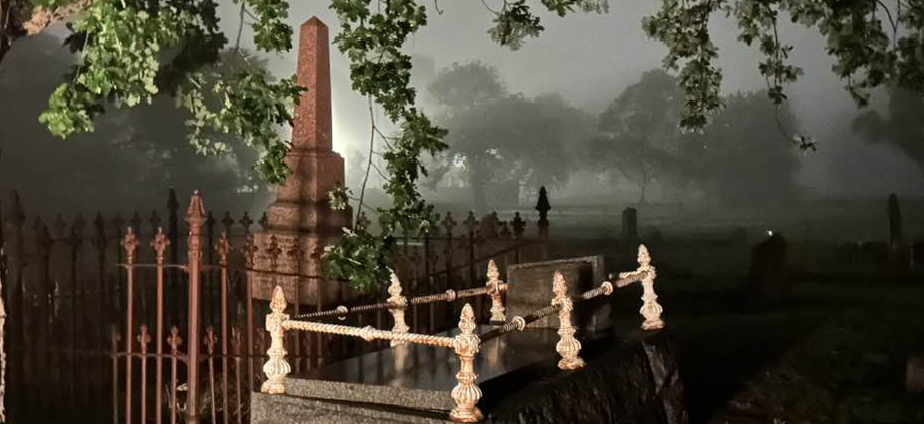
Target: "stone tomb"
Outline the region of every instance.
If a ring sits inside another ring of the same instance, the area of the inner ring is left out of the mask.
[[[565,423],[686,424],[687,416],[683,401],[683,387],[677,371],[677,346],[666,331],[636,331],[623,341],[610,334],[598,334],[584,339],[581,354],[588,365],[574,372],[558,370],[555,344],[559,338],[554,330],[528,328],[522,332],[515,332],[485,341],[476,357],[475,368],[483,395],[478,405],[484,414],[484,423],[526,424]],[[251,424],[445,423],[450,409],[455,405],[450,392],[457,383],[458,357],[449,349],[413,344],[406,344],[324,366],[300,376],[286,378],[286,395],[253,394]],[[491,326],[479,326],[476,333],[485,333]],[[457,331],[440,335],[455,335]]]
[[[507,267],[507,280],[509,284],[505,303],[508,319],[514,316],[523,316],[549,305],[553,296],[551,283],[554,272],[561,272],[565,278],[569,296],[576,296],[595,287],[606,279],[603,255],[511,265]],[[588,331],[594,331],[606,327],[610,316],[609,300],[603,297],[582,303],[574,311],[573,322],[576,327]],[[537,328],[558,328],[558,318],[550,316],[539,320],[529,326]]]

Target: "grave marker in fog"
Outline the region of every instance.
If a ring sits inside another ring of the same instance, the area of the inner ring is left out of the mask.
[[[622,225],[621,242],[626,244],[637,245],[638,236],[637,209],[629,207],[624,210],[622,214]]]

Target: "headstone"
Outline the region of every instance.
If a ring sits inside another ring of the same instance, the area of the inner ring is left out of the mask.
[[[298,85],[306,88],[295,111],[292,136],[292,146],[285,160],[292,173],[277,189],[277,198],[268,208],[265,229],[254,237],[258,248],[254,260],[254,268],[269,273],[255,273],[254,297],[269,300],[274,284],[280,284],[287,293],[300,293],[299,303],[310,304],[333,302],[337,289],[317,290],[322,285],[329,286],[328,282],[318,281],[316,285],[311,278],[300,278],[295,275],[322,276],[320,256],[324,246],[336,242],[343,228],[351,226],[352,210],[334,210],[330,207],[328,193],[336,187],[345,183],[343,158],[332,150],[332,131],[329,47],[328,28],[317,17],[313,17],[300,26],[297,78]],[[270,249],[274,236],[278,249]],[[271,275],[272,270],[288,276]],[[299,284],[299,290],[295,291],[295,284]]]
[[[888,199],[889,242],[889,270],[892,275],[902,274],[908,269],[909,263],[909,258],[908,251],[903,239],[902,222],[901,214],[897,194],[891,193]]]
[[[910,245],[910,267],[913,271],[920,267],[924,264],[924,242],[920,242],[915,239]]]
[[[910,357],[907,362],[906,377],[906,388],[909,393],[920,393],[924,392],[924,356]]]
[[[638,234],[637,211],[636,209],[631,207],[625,209],[622,213],[622,223],[621,242],[625,244],[636,245],[638,241]]]
[[[554,295],[552,288],[553,275],[556,271],[561,272],[565,279],[569,296],[576,296],[594,287],[605,280],[605,270],[603,256],[590,256],[577,258],[510,265],[507,269],[508,290],[506,298],[507,317],[524,316],[550,305]],[[576,307],[572,316],[575,327],[593,331],[593,330],[604,327],[609,317],[609,302],[587,302]],[[531,327],[540,328],[558,328],[557,315],[544,318],[535,322]]]
[[[902,237],[902,221],[900,209],[896,193],[891,193],[888,199],[888,213],[889,229],[890,243],[894,246],[901,243]]]
[[[747,290],[754,300],[762,304],[777,304],[786,300],[791,296],[791,284],[787,260],[787,254],[788,246],[784,238],[779,233],[775,233],[753,248],[749,274]]]

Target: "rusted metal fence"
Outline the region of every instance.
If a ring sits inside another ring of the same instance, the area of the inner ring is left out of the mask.
[[[7,401],[9,422],[114,423],[247,423],[249,393],[263,382],[262,365],[269,342],[263,327],[269,303],[253,299],[253,221],[246,213],[237,221],[227,212],[218,220],[194,198],[185,215],[186,231],[181,230],[179,203],[171,190],[164,221],[156,211],[145,221],[137,212],[127,221],[119,216],[106,220],[99,214],[89,224],[79,215],[69,223],[59,216],[48,224],[39,215],[28,219],[15,192],[2,208],[0,241],[4,247],[0,262],[8,311],[5,342],[9,348]],[[537,259],[544,254],[548,222],[542,211],[538,237],[525,237],[526,222],[517,214],[504,223],[494,213],[478,220],[471,213],[460,225],[449,212],[422,234],[405,234],[394,253],[394,268],[409,285],[409,294],[470,288],[484,283],[476,271],[492,260],[502,265]],[[360,344],[315,334],[293,334],[286,342],[296,373],[328,362],[380,348],[385,344]],[[455,324],[461,305],[445,303],[409,307],[409,321],[434,333]],[[332,304],[293,305],[305,312],[343,305],[355,305],[382,295],[382,291]],[[380,310],[351,315],[348,322],[354,325],[381,325],[387,318]],[[323,281],[319,276],[299,275],[321,288],[346,293],[346,282]],[[279,246],[277,255],[294,254],[285,246]],[[484,314],[486,305],[480,303],[477,310]]]

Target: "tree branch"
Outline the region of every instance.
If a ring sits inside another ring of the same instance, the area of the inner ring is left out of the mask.
[[[370,143],[368,159],[364,177],[360,192],[358,205],[359,205],[356,218],[356,222],[358,222],[364,205],[364,196],[372,165],[372,156],[376,131],[375,118],[374,113],[372,95],[368,96],[368,103],[371,125]]]

